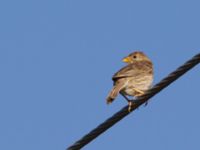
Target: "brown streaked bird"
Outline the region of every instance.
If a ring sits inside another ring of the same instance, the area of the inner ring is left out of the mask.
[[[107,104],[109,104],[113,102],[119,93],[123,94],[125,96],[130,96],[137,97],[142,96],[145,92],[147,90],[152,87],[153,77],[153,65],[151,61],[143,52],[137,51],[130,54],[122,60],[127,63],[127,65],[121,69],[116,73],[115,73],[113,77],[114,85],[107,98]],[[132,103],[125,97],[128,102],[129,106],[129,112],[131,109],[131,105]]]

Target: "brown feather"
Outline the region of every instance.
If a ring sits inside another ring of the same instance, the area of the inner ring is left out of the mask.
[[[125,82],[121,80],[122,81],[118,81],[117,84],[114,85],[108,96],[106,100],[107,101],[107,105],[108,104],[112,103],[117,96],[120,91],[124,88],[125,84]]]
[[[106,100],[108,104],[111,103],[112,103],[119,93],[123,93],[124,95],[135,96],[137,97],[140,96],[147,90],[151,87],[153,80],[153,65],[151,61],[144,53],[138,51],[133,53],[132,53],[123,59],[123,61],[127,63],[127,66],[124,67],[114,74],[112,78],[114,82],[114,85],[108,96]]]

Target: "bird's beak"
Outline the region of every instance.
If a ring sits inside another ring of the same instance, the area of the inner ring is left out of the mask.
[[[130,57],[125,57],[125,59],[124,57],[122,61],[126,63],[132,62],[131,61]]]

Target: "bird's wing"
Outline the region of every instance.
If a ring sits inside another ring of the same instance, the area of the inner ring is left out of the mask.
[[[121,69],[116,73],[114,75],[112,79],[114,80],[112,81],[115,81],[122,78],[131,77],[136,77],[142,75],[140,74],[148,73],[152,74],[153,72],[152,67],[152,63],[150,62],[139,62],[137,63],[133,63],[129,64]]]
[[[115,73],[112,79],[115,81],[121,78],[132,77],[139,75],[141,73],[137,70],[140,69],[138,67],[140,66],[133,64],[128,64],[128,65],[119,70],[117,73]]]

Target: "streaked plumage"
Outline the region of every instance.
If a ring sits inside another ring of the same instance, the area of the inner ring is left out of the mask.
[[[133,96],[137,97],[143,95],[145,91],[149,89],[151,87],[153,79],[153,65],[150,59],[142,52],[137,51],[137,52],[132,53],[123,59],[124,62],[128,63],[128,65],[119,70],[117,73],[115,73],[113,77],[114,85],[112,89],[107,98],[107,102],[108,104],[112,102],[117,96],[119,93],[123,93],[124,95]]]

